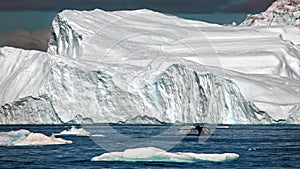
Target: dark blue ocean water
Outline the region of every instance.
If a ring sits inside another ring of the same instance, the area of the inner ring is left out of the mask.
[[[61,136],[63,138],[72,140],[74,144],[64,145],[32,146],[4,147],[0,147],[0,168],[259,168],[300,168],[300,126],[230,126],[229,128],[223,129],[216,129],[212,136],[208,138],[205,143],[199,144],[196,136],[188,136],[168,151],[175,152],[214,153],[219,153],[230,152],[237,153],[241,156],[235,161],[223,163],[205,162],[188,163],[144,162],[91,162],[90,159],[107,151],[98,145],[89,137]],[[0,131],[6,131],[15,130],[23,128],[35,132],[39,132],[48,135],[52,133],[57,133],[70,127],[71,126],[0,126]],[[139,126],[131,125],[125,126],[115,126],[120,133],[131,134],[129,133],[137,134],[137,128],[143,128],[150,132],[166,128],[166,126]],[[110,142],[108,137],[101,137],[107,140]],[[164,144],[168,144],[168,138]]]

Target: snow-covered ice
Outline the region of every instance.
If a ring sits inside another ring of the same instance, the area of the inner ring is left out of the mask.
[[[195,162],[200,161],[221,162],[229,162],[235,160],[239,157],[239,155],[235,153],[211,154],[199,154],[195,153],[179,152],[174,153],[153,147],[141,147],[143,148],[127,149],[122,152],[115,152],[105,153],[99,156],[94,157],[90,160],[93,161],[125,161],[136,162],[141,161],[162,162]]]
[[[251,15],[249,15],[246,19],[241,25],[252,26],[260,26],[281,25],[291,25],[300,26],[300,1],[298,0],[277,0],[265,11],[259,14]]]
[[[167,72],[167,66],[182,59],[195,61],[204,64],[193,67],[219,75],[229,79],[237,85],[245,99],[255,104],[255,107],[271,116],[272,120],[277,121],[287,119],[291,114],[290,110],[300,102],[300,95],[298,82],[300,73],[299,60],[300,30],[294,26],[252,27],[225,27],[194,21],[189,21],[147,10],[111,12],[105,12],[98,10],[88,12],[72,11],[65,11],[59,14],[53,23],[53,40],[49,47],[49,53],[59,54],[69,57],[74,57],[79,61],[90,64],[91,59],[100,69],[105,62],[111,68],[117,67],[118,70],[113,70],[112,79],[117,86],[123,89],[124,82],[119,80],[118,73],[131,68],[135,72],[151,67],[161,72]],[[248,122],[236,118],[224,119],[223,123],[258,123],[258,121]],[[93,16],[100,16],[93,22],[75,22],[78,17],[82,20],[88,20]],[[122,74],[121,77],[130,79],[130,76]],[[226,115],[219,116],[231,118],[230,112]],[[172,39],[182,43],[169,43]],[[181,109],[177,107],[170,111],[174,112]],[[89,31],[85,31],[87,27],[93,27]],[[188,106],[191,112],[199,112],[194,110]],[[265,119],[264,113],[258,115]],[[69,26],[60,26],[60,22]],[[240,107],[233,103],[231,107]],[[242,112],[231,109],[227,111]],[[145,114],[137,114],[141,117]],[[148,63],[154,60],[155,63]],[[227,99],[228,104],[232,103]],[[184,44],[188,45],[188,49]],[[217,110],[223,112],[225,110]],[[261,123],[268,123],[267,121]]]
[[[8,47],[0,48],[0,85],[1,89],[0,94],[0,124],[45,124],[76,123],[104,123],[108,122],[139,123],[204,123],[239,124],[300,123],[299,113],[300,99],[300,29],[294,26],[234,27],[228,27],[197,21],[191,21],[147,10],[123,11],[108,12],[97,9],[92,11],[82,11],[66,10],[58,14],[53,21],[52,37],[49,43],[48,53],[24,50]]]

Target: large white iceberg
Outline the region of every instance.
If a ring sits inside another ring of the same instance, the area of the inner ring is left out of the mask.
[[[191,122],[228,123],[272,123],[271,117],[258,109],[250,102],[244,99],[236,85],[230,80],[226,80],[221,77],[206,72],[202,73],[189,67],[177,64],[170,65],[159,77],[155,82],[136,89],[132,91],[128,89],[115,85],[113,77],[103,71],[87,68],[84,64],[62,57],[47,57],[57,59],[51,62],[52,66],[43,68],[50,72],[41,85],[38,83],[33,83],[30,89],[37,89],[30,96],[18,98],[24,90],[16,94],[15,102],[12,100],[1,107],[2,115],[1,121],[3,124],[28,123],[57,123],[68,122],[79,115],[96,123],[125,121],[138,116],[142,116],[146,115],[157,119],[162,122]],[[2,48],[2,52],[16,51],[16,49],[10,48]],[[31,82],[35,80],[29,76],[23,76],[21,77]],[[34,75],[34,69],[29,69],[26,73]],[[38,60],[31,60],[30,65],[38,64]],[[20,53],[27,53],[28,51],[20,50]],[[7,89],[14,87],[7,85]],[[186,81],[194,83],[182,83]],[[17,55],[12,57],[23,57]],[[13,75],[16,72],[11,71]]]
[[[220,162],[229,162],[235,160],[239,157],[239,155],[235,153],[211,154],[200,154],[194,153],[178,152],[174,153],[168,152],[164,150],[153,147],[141,147],[143,148],[127,149],[122,152],[115,152],[105,153],[99,156],[94,157],[90,160],[93,161],[125,161],[136,162],[140,161],[163,162],[197,162],[201,161]]]
[[[196,21],[190,21],[148,10],[106,12],[98,9],[91,11],[79,11],[67,10],[59,13],[53,21],[52,37],[49,43],[48,53],[24,50],[6,47],[0,49],[0,83],[1,91],[0,106],[0,124],[26,124],[30,123],[39,124],[43,123],[52,124],[73,122],[84,123],[128,122],[132,123],[144,121],[140,117],[146,117],[152,121],[159,122],[249,124],[265,124],[281,122],[290,123],[300,123],[299,119],[300,93],[299,86],[300,66],[300,30],[294,26],[266,27],[227,27]]]

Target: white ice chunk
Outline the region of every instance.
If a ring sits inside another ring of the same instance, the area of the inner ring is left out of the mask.
[[[83,136],[89,136],[90,134],[91,133],[82,128],[76,128],[76,126],[71,126],[71,128],[67,130],[64,130],[58,134],[54,134],[57,135],[68,135]]]
[[[0,132],[0,146],[28,146],[45,145],[64,144],[70,144],[73,142],[71,141],[60,138],[55,138],[53,134],[51,137],[49,137],[41,133],[33,133],[29,131],[24,129],[19,129],[21,130],[5,132]]]
[[[164,150],[153,147],[141,147],[143,148],[127,149],[122,152],[115,152],[105,153],[99,156],[94,157],[90,160],[93,161],[129,161],[133,162],[140,161],[150,161],[154,162],[158,161],[163,162],[194,162],[201,161],[222,162],[227,162],[235,160],[239,157],[239,155],[235,153],[212,154],[204,154],[190,153],[180,152],[174,153],[168,152]]]

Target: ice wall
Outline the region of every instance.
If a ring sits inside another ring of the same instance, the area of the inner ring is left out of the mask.
[[[116,69],[111,75],[114,82],[120,87],[120,77],[127,78],[128,75],[115,73],[119,71],[130,72],[131,68],[135,73],[153,67],[151,61],[158,62],[154,67],[160,75],[165,69],[161,70],[155,66],[165,62],[181,63],[181,60],[196,62],[204,65],[203,70],[228,79],[235,83],[246,100],[253,104],[260,110],[266,112],[277,122],[287,119],[293,106],[299,105],[299,79],[300,71],[299,67],[300,63],[299,59],[300,29],[291,26],[271,27],[225,27],[201,22],[184,20],[173,16],[168,16],[155,12],[147,10],[107,12],[99,10],[91,11],[65,11],[59,14],[53,22],[53,29],[52,40],[56,43],[50,43],[48,53],[64,55],[65,49],[76,51],[79,47],[81,52],[75,55],[67,54],[66,57],[73,58],[79,62],[105,68],[110,67]],[[64,37],[74,39],[78,38],[72,34],[80,35],[81,46],[68,45],[70,41],[58,40]],[[68,23],[67,27],[59,25]],[[61,50],[57,49],[62,45]],[[125,103],[117,105],[125,105]]]
[[[0,79],[0,89],[1,87],[0,96],[0,124],[59,124],[61,121],[55,112],[49,99],[48,100],[49,95],[47,94],[45,86],[48,86],[51,67],[51,56],[43,52],[35,51],[26,51],[21,49],[5,47],[0,49],[0,65],[1,63],[0,72],[1,72]]]
[[[106,12],[101,10],[87,11],[74,11],[66,10],[61,13],[53,20],[52,37],[49,43],[48,53],[29,51],[6,47],[1,49],[0,64],[5,66],[0,67],[1,106],[0,110],[1,124],[52,124],[74,122],[84,123],[125,122],[153,123],[162,122],[215,123],[238,124],[299,123],[300,92],[299,88],[300,64],[299,58],[300,30],[292,26],[272,27],[224,27],[196,21],[190,21],[146,10]]]
[[[167,67],[165,71],[156,77],[156,81],[133,87],[131,81],[121,81],[111,76],[111,70],[106,68],[95,68],[86,64],[79,63],[73,59],[69,58],[48,55],[51,65],[47,63],[43,69],[49,72],[43,85],[37,87],[35,83],[27,83],[28,88],[35,88],[29,96],[16,99],[1,106],[1,124],[54,124],[66,122],[76,119],[79,116],[86,120],[81,123],[90,122],[102,123],[105,122],[116,122],[134,119],[138,117],[147,116],[162,122],[174,123],[177,122],[194,122],[223,123],[231,124],[240,123],[244,124],[271,123],[273,119],[267,114],[259,110],[250,102],[245,100],[241,94],[237,86],[231,81],[209,73],[199,71],[180,64],[172,64]],[[26,57],[29,51],[20,50],[17,57]],[[14,48],[2,48],[2,50],[11,51],[18,50]],[[20,72],[25,71],[19,68]]]
[[[119,78],[117,73],[111,76],[112,71],[106,68],[94,69],[83,64],[68,62],[68,58],[59,58],[53,66],[53,83],[52,89],[53,93],[52,100],[52,104],[56,112],[61,112],[60,117],[64,123],[79,115],[85,118],[92,119],[93,122],[101,123],[108,122],[122,122],[136,118],[146,116],[154,118],[161,122],[175,123],[176,122],[184,122],[235,123],[241,123],[245,124],[250,123],[268,123],[272,122],[272,118],[265,113],[257,109],[252,103],[245,100],[241,94],[237,86],[229,80],[225,80],[212,74],[203,74],[202,73],[182,65],[174,64],[169,66],[163,73],[156,77],[158,80],[147,83],[143,83],[139,86],[133,86],[132,79],[123,79]],[[127,65],[127,69],[122,70],[134,70],[135,67]]]

